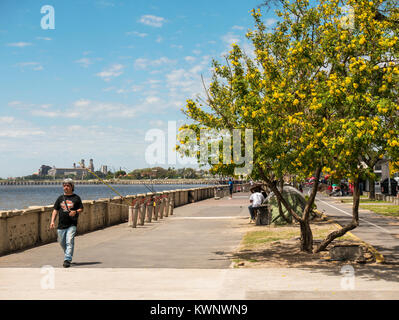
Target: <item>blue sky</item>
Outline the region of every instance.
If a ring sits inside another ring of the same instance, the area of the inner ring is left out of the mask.
[[[109,0],[87,1],[62,1],[2,0],[0,4],[0,74],[1,95],[0,101],[0,178],[32,174],[43,164],[59,167],[70,167],[81,159],[93,158],[96,169],[103,164],[112,169],[124,168],[129,170],[152,166],[146,162],[144,154],[150,142],[145,140],[145,135],[150,129],[159,128],[167,134],[167,121],[176,121],[178,125],[186,120],[181,111],[186,99],[203,94],[201,75],[209,80],[212,57],[219,60],[229,51],[232,43],[238,43],[250,51],[250,46],[245,37],[246,30],[253,27],[253,21],[249,11],[259,5],[261,1],[224,0],[184,1],[180,0],[160,1],[123,1]],[[55,11],[55,29],[41,29],[41,21],[44,15],[40,11],[43,5],[51,5]],[[266,22],[271,28],[277,20],[274,11],[263,14]],[[169,164],[167,157],[165,163],[160,165],[167,168]],[[177,160],[175,167],[182,167]]]

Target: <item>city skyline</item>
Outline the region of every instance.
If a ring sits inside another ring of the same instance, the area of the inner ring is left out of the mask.
[[[7,0],[2,2],[2,18],[0,23],[1,51],[0,67],[3,75],[1,84],[4,92],[0,98],[0,145],[3,151],[0,157],[0,177],[24,176],[32,173],[32,168],[39,168],[44,159],[61,167],[67,166],[75,160],[93,158],[100,163],[106,163],[112,166],[132,169],[153,166],[145,161],[145,151],[150,142],[145,140],[146,131],[156,128],[167,132],[168,121],[176,121],[178,126],[187,121],[181,110],[186,100],[205,95],[201,77],[209,84],[211,75],[210,71],[212,59],[222,61],[233,43],[238,43],[250,54],[252,49],[245,35],[248,29],[254,27],[250,11],[260,5],[261,1],[213,1],[189,2],[177,0],[168,2],[160,1],[91,1],[54,1],[50,4],[54,9],[54,29],[43,29],[42,22],[46,15],[40,11],[46,3]],[[264,13],[265,22],[270,29],[278,19],[273,10]],[[168,167],[167,162],[158,166]]]

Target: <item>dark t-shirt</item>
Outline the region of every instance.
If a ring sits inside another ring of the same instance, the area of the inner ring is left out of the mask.
[[[83,205],[80,197],[75,194],[70,195],[63,195],[59,196],[54,205],[54,209],[58,211],[59,216],[58,229],[65,229],[71,226],[77,226],[78,216],[79,216],[78,212],[74,217],[69,217],[69,211],[74,211],[79,209],[83,209]],[[66,204],[68,207],[67,209]]]

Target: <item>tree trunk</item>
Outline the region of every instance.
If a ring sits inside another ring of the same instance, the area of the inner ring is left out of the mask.
[[[374,200],[375,198],[375,180],[371,178],[369,178],[369,199],[370,199]]]
[[[264,180],[272,191],[273,191],[277,198],[287,210],[293,217],[297,221],[300,223],[301,235],[301,245],[300,250],[311,253],[313,250],[313,237],[309,222],[309,215],[311,207],[314,202],[318,187],[318,180],[320,176],[321,172],[321,167],[317,168],[315,174],[315,181],[312,190],[312,192],[308,200],[303,213],[303,217],[301,217],[295,212],[291,206],[282,196],[282,194],[269,178],[267,177],[262,168],[263,167],[258,166],[259,170],[263,180]]]
[[[312,253],[313,251],[313,238],[312,231],[311,229],[308,221],[300,221],[301,237],[301,245],[300,247],[301,251],[306,251],[304,252]]]
[[[277,198],[277,202],[279,211],[279,216],[285,221],[289,224],[293,222],[292,221],[284,215],[284,214],[281,202],[279,199],[280,198]],[[281,194],[283,195],[283,193],[284,181],[282,177],[279,182],[279,186]]]
[[[328,245],[335,239],[342,236],[347,233],[347,232],[356,228],[359,224],[359,218],[358,214],[360,195],[359,182],[358,178],[354,183],[353,203],[352,212],[352,219],[351,223],[343,227],[339,230],[335,231],[331,233],[326,237],[315,251],[315,253],[325,250]]]

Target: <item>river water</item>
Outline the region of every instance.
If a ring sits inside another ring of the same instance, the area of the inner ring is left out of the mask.
[[[10,185],[0,186],[0,210],[26,209],[29,206],[38,206],[53,205],[59,195],[63,194],[63,189],[61,183],[59,186],[55,185]],[[111,185],[114,189],[124,196],[151,192],[152,188],[155,192],[159,192],[169,190],[203,187],[207,185],[197,185],[193,184],[187,185],[146,185],[119,185]],[[75,193],[80,196],[84,200],[96,200],[100,198],[112,198],[118,195],[105,185],[75,185]]]

